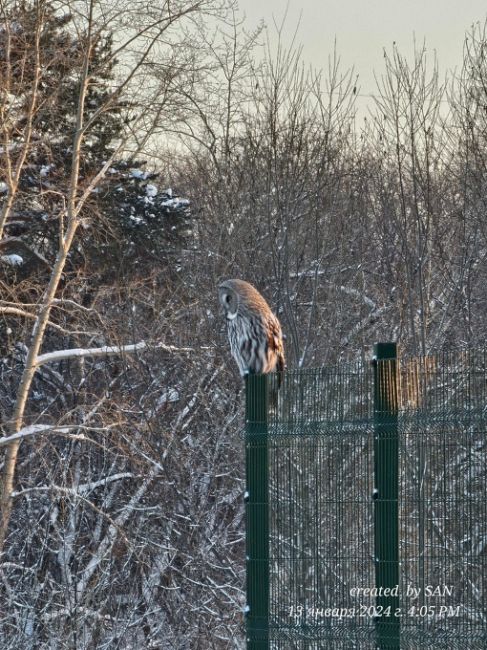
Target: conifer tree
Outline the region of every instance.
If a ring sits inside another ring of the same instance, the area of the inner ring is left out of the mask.
[[[50,2],[21,2],[13,2],[4,14],[0,34],[0,93],[1,97],[0,126],[3,137],[3,154],[0,158],[0,177],[7,177],[9,168],[15,168],[20,154],[25,150],[25,163],[21,166],[10,218],[5,223],[4,238],[0,240],[1,269],[9,281],[42,276],[43,270],[48,270],[57,251],[63,195],[69,179],[81,61],[87,45],[87,35],[74,30],[72,14],[58,12]],[[163,181],[141,169],[142,162],[118,160],[84,207],[83,230],[70,260],[72,270],[87,265],[101,275],[114,268],[129,272],[135,267],[142,268],[146,259],[162,261],[167,251],[182,243],[189,233],[189,203],[163,192]],[[93,44],[90,66],[91,78],[85,104],[85,120],[90,126],[84,139],[80,166],[81,186],[88,183],[112,154],[121,132],[137,108],[136,100],[130,103],[113,96],[114,72],[117,62],[113,55],[113,35],[101,30]],[[1,182],[0,199],[9,193],[8,182]]]

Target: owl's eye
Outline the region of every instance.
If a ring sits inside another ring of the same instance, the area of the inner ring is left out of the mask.
[[[231,299],[231,296],[228,294],[226,294],[225,299],[225,301],[227,304],[230,303]]]

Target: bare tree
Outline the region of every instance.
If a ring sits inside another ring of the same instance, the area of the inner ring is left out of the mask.
[[[395,46],[391,56],[385,54],[386,73],[378,83],[380,95],[377,100],[377,118],[378,138],[382,150],[388,157],[382,160],[380,175],[391,174],[397,184],[398,206],[383,216],[384,220],[391,220],[395,231],[394,238],[401,249],[405,274],[404,286],[407,291],[404,301],[408,306],[408,330],[413,347],[417,351],[425,354],[431,326],[431,307],[435,298],[435,274],[433,270],[433,247],[441,211],[441,196],[435,192],[435,174],[444,149],[441,107],[444,94],[444,87],[439,80],[436,61],[429,71],[425,45],[415,51],[414,60],[410,65]]]
[[[42,75],[40,62],[41,54],[40,38],[44,20],[44,6],[42,2],[36,5],[36,18],[33,26],[33,37],[31,46],[25,49],[22,55],[14,59],[12,50],[16,47],[16,26],[9,18],[6,5],[2,1],[0,8],[2,23],[2,47],[5,54],[2,69],[1,89],[0,126],[2,134],[2,152],[7,196],[2,205],[0,216],[0,240],[3,235],[5,224],[9,218],[18,191],[20,178],[31,144],[34,121],[38,106],[38,90]],[[16,116],[19,108],[11,99],[12,86],[18,83],[19,77],[27,80],[22,90],[26,105],[24,119],[20,127],[21,133],[19,138],[19,128]]]
[[[202,12],[205,2],[181,3],[177,6],[166,4],[156,11],[150,12],[137,30],[115,49],[113,56],[121,57],[130,52],[132,59],[125,67],[123,74],[98,110],[88,118],[86,105],[88,90],[93,78],[92,62],[95,45],[107,23],[100,23],[98,12],[102,9],[94,1],[89,3],[87,13],[83,12],[82,7],[72,6],[79,11],[75,24],[83,33],[84,45],[78,80],[79,89],[75,107],[73,141],[70,159],[71,169],[63,201],[65,208],[57,217],[59,221],[59,247],[46,289],[37,307],[37,313],[13,412],[8,425],[9,435],[16,434],[21,430],[34,375],[39,365],[39,353],[44,340],[53,304],[76,233],[83,219],[83,211],[88,201],[116,157],[123,151],[130,136],[130,131],[120,137],[110,156],[98,170],[88,179],[82,179],[80,169],[84,143],[90,136],[90,130],[102,114],[121,101],[125,93],[130,93],[133,84],[144,71],[144,65],[155,46],[173,24],[196,12]],[[40,78],[39,61],[39,35],[42,29],[42,12],[39,8],[37,15],[34,62],[35,69],[27,115],[24,142],[16,162],[15,172],[8,175],[8,193],[1,225],[3,229],[11,210],[30,143],[36,103],[36,93]],[[2,478],[1,501],[2,522],[0,529],[0,548],[2,548],[8,529],[12,506],[11,498],[20,438],[8,445]],[[5,151],[9,144],[8,117],[4,127]],[[5,153],[7,171],[11,168],[10,153]],[[7,49],[10,44],[11,28],[7,28]],[[136,114],[131,121],[132,130],[139,118]],[[9,82],[8,78],[5,90],[8,94]]]

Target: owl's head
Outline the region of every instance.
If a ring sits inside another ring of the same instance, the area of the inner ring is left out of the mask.
[[[219,295],[219,300],[225,313],[227,319],[232,320],[238,315],[239,299],[238,294],[232,280],[227,280],[219,285],[218,289]]]

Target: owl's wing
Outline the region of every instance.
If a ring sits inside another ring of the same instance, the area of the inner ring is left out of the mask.
[[[283,341],[281,328],[277,318],[273,315],[269,320],[268,327],[268,342],[269,348],[275,352],[277,361],[276,362],[276,369],[279,373],[285,370],[285,359]],[[280,383],[280,377],[279,379],[279,385]]]

